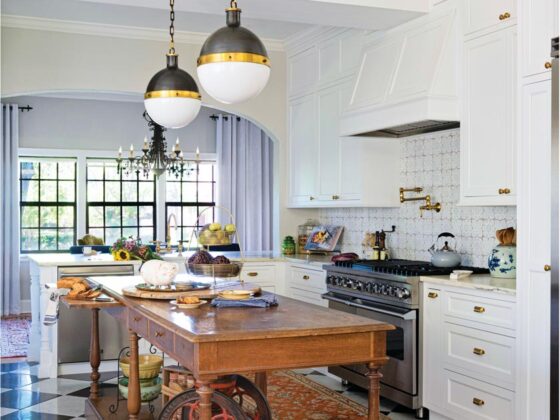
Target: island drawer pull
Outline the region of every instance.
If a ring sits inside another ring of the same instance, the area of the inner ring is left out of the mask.
[[[155,333],[155,337],[163,337],[165,333],[165,332],[156,331]]]
[[[473,352],[476,356],[477,355],[481,356],[485,354],[485,350],[480,348],[475,348],[477,347],[473,348]]]
[[[308,280],[311,278],[307,275],[303,275],[303,280]]]
[[[248,275],[247,276],[251,277],[255,277],[258,276],[258,272],[250,272],[246,274]]]
[[[473,311],[477,313],[483,313],[485,312],[485,308],[481,306],[474,306]]]
[[[481,406],[483,406],[485,404],[484,400],[474,397],[472,401],[474,405]]]
[[[438,297],[438,294],[435,292],[429,292],[428,295],[428,297],[434,299]]]

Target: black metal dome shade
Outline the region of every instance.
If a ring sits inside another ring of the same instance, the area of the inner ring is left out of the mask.
[[[265,46],[259,38],[251,31],[241,26],[240,18],[241,10],[236,7],[226,8],[226,20],[227,26],[220,28],[210,35],[203,45],[197,63],[199,66],[207,63],[231,61],[234,62],[249,62],[266,65],[270,67],[270,63]]]
[[[148,84],[145,95],[145,99],[160,97],[187,97],[197,99],[201,98],[197,84],[190,74],[178,67],[178,55],[167,54],[167,67],[156,73],[151,79]]]

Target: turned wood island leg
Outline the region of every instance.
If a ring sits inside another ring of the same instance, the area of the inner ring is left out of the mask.
[[[264,395],[266,398],[267,394],[267,372],[257,372],[255,376],[255,383],[260,390]]]
[[[212,416],[212,399],[213,391],[210,385],[210,381],[205,380],[203,381],[198,381],[199,386],[196,391],[200,397],[199,410],[199,420],[211,420]]]
[[[138,415],[141,407],[141,401],[139,377],[139,367],[138,344],[138,335],[130,329],[129,332],[130,357],[128,394],[127,407],[129,416],[128,419],[138,419]]]
[[[369,367],[369,371],[367,375],[369,379],[368,412],[368,420],[379,420],[380,416],[380,380],[383,375],[379,372],[380,366],[371,363],[367,366]]]
[[[90,390],[90,394],[89,398],[93,400],[97,399],[99,396],[99,383],[98,383],[100,376],[98,369],[100,365],[100,354],[99,331],[99,308],[92,308],[92,315],[91,334],[90,343],[90,360],[91,372],[90,376],[91,380]]]

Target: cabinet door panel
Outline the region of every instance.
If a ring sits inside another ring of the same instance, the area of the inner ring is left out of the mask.
[[[545,63],[550,61],[550,40],[554,36],[558,14],[558,0],[522,0],[523,10],[522,21],[524,31],[522,44],[524,61],[522,59],[522,76],[528,76],[550,72],[550,69],[545,68]]]
[[[318,81],[319,67],[318,53],[316,48],[310,48],[301,52],[294,56],[290,57],[288,66],[289,72],[289,95],[300,95],[311,90],[315,86]]]
[[[495,26],[500,25],[514,24],[516,17],[516,0],[468,0],[464,2],[465,12],[464,11],[465,22],[465,35]],[[500,20],[500,15],[504,15],[506,12],[510,14],[509,18]]]
[[[317,191],[318,159],[317,154],[318,146],[318,142],[316,118],[316,95],[309,95],[291,103],[289,107],[290,125],[291,175],[291,199],[293,204],[309,204],[315,196]]]
[[[339,176],[339,164],[338,155],[339,133],[340,103],[340,87],[336,86],[333,88],[321,91],[318,95],[319,131],[319,177],[318,182],[320,199],[328,200],[332,200],[334,196],[339,195],[339,188],[338,184]]]
[[[515,28],[509,28],[492,34],[469,41],[465,45],[465,72],[464,109],[461,134],[461,153],[462,193],[464,197],[499,197],[499,189],[510,189],[510,195],[503,195],[505,205],[515,193],[516,144],[514,124],[515,98],[515,47]],[[485,204],[500,204],[499,201]]]

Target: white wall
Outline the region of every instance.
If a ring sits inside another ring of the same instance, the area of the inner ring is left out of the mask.
[[[6,100],[21,106],[28,105],[33,107],[33,111],[20,113],[19,145],[23,148],[72,149],[116,151],[120,145],[126,151],[132,143],[139,152],[145,136],[152,138],[147,123],[142,116],[144,109],[143,103],[94,100],[68,99],[23,96]],[[189,126],[176,130],[167,130],[166,135],[169,146],[179,137],[183,151],[194,152],[198,146],[202,153],[216,153],[215,124],[209,117],[216,112],[212,109],[203,107],[197,118]]]

